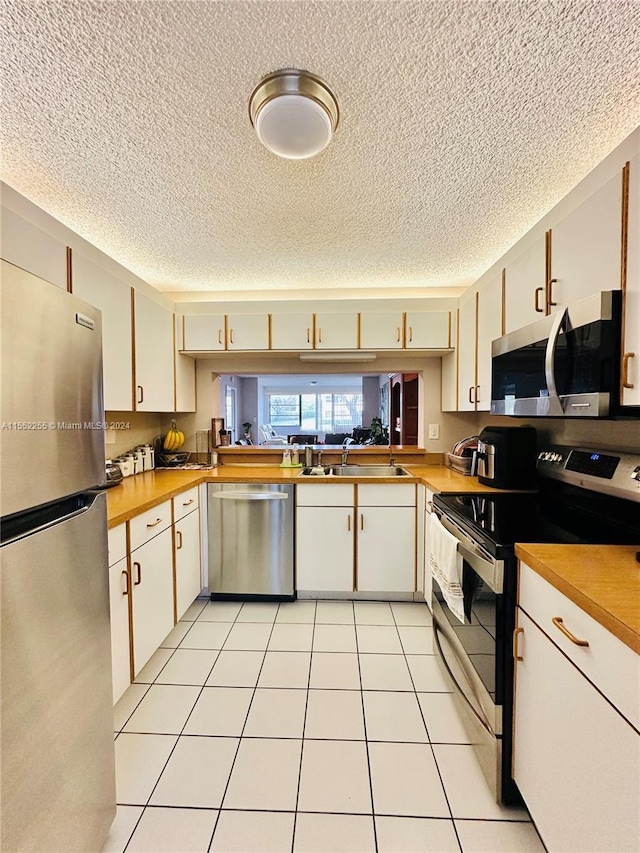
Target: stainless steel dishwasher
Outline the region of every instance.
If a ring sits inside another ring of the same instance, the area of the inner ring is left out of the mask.
[[[260,598],[295,599],[294,580],[294,486],[278,484],[210,484],[208,486],[208,559],[209,589],[211,598]]]

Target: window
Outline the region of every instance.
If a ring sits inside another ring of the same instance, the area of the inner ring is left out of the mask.
[[[268,394],[268,404],[269,422],[275,427],[295,427],[303,432],[308,431],[325,433],[348,432],[362,423],[363,397],[361,392],[343,393]]]

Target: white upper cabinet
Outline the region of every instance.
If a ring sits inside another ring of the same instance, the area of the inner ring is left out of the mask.
[[[185,351],[218,351],[225,350],[225,315],[187,315],[183,318],[183,337],[181,349]]]
[[[531,246],[514,261],[506,265],[505,272],[506,287],[505,300],[505,334],[526,326],[546,314],[545,296],[546,292],[546,246],[545,235],[541,234]]]
[[[491,375],[492,341],[502,335],[502,283],[501,278],[497,278],[478,292],[477,317],[477,343],[476,347],[477,369],[477,375],[474,399],[477,411],[489,411],[491,399]]]
[[[227,350],[267,350],[269,346],[269,327],[267,314],[248,314],[244,315],[227,315]]]
[[[135,369],[135,411],[168,412],[175,410],[174,391],[174,356],[173,333],[173,314],[161,305],[150,299],[138,291],[134,291]]]
[[[354,312],[346,313],[315,313],[315,348],[320,350],[329,349],[356,349],[358,345],[358,314]]]
[[[0,229],[1,241],[0,246],[1,258],[63,289],[67,289],[67,269],[66,246],[45,232],[7,208],[3,206]]]
[[[444,349],[452,346],[451,331],[451,312],[407,312],[405,319],[405,349]]]
[[[103,365],[105,409],[112,411],[131,411],[133,406],[132,381],[132,335],[131,312],[131,286],[124,282],[74,250],[72,257],[72,271],[73,293],[100,310],[102,315]]]
[[[301,314],[271,314],[271,350],[307,350],[313,348],[313,314],[309,312]]]
[[[176,385],[175,394],[175,412],[191,412],[196,410],[195,371],[195,360],[179,352],[177,343],[180,324],[181,319],[174,314],[174,364]]]
[[[458,362],[458,411],[475,411],[476,375],[476,308],[477,294],[460,305],[459,311]]]
[[[403,313],[399,311],[392,313],[360,313],[360,348],[365,349],[403,349]]]
[[[551,276],[547,298],[550,313],[557,310],[599,291],[619,289],[621,285],[622,178],[617,174],[567,216],[551,229]]]
[[[622,378],[622,406],[640,406],[640,154],[630,160],[628,175],[628,215],[626,283],[624,298],[625,307],[622,349],[623,353]]]

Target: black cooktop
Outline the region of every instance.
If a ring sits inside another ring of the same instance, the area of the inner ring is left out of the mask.
[[[439,515],[444,514],[492,554],[505,557],[517,542],[608,544],[640,544],[640,504],[559,483],[543,483],[537,494],[528,493],[438,494],[434,496],[434,503]]]

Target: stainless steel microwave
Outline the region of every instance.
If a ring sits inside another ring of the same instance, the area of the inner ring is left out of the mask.
[[[492,348],[492,390],[491,413],[527,417],[607,417],[617,413],[619,398],[621,311],[621,291],[604,291],[577,302],[532,324],[493,341]]]

